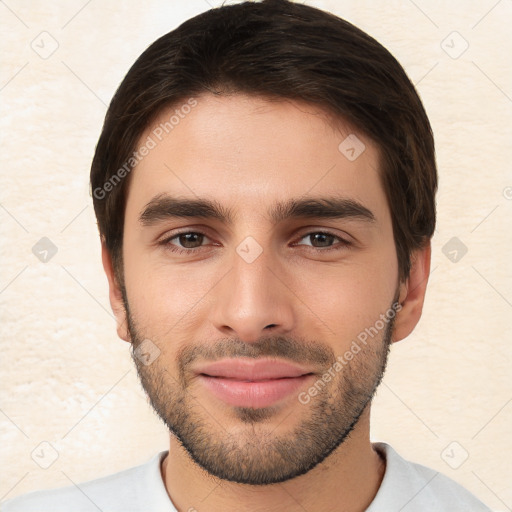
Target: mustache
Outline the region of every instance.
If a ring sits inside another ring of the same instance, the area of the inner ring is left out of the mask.
[[[336,358],[332,348],[317,341],[313,342],[294,339],[282,336],[266,337],[251,343],[245,342],[237,338],[218,340],[214,343],[196,344],[192,346],[186,346],[178,351],[177,359],[181,375],[185,374],[192,363],[199,359],[211,361],[227,358],[247,357],[252,358],[270,357],[281,358],[298,363],[309,363],[323,367],[333,364]]]

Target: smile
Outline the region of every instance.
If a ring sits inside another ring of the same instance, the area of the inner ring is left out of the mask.
[[[315,375],[310,369],[286,362],[267,359],[251,359],[237,358],[222,360],[202,366],[196,369],[198,379],[207,391],[228,405],[239,407],[261,408],[270,406],[296,392],[308,380]]]

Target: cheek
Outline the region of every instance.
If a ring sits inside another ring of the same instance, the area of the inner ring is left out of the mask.
[[[167,331],[179,322],[175,329],[181,329],[201,308],[202,300],[218,279],[212,266],[203,265],[189,266],[166,263],[162,257],[157,258],[138,249],[135,245],[131,246],[128,241],[125,245],[125,282],[131,313],[141,328],[156,335],[160,332]]]
[[[311,336],[322,334],[332,341],[333,348],[340,350],[349,345],[362,331],[375,325],[376,321],[390,308],[396,291],[398,270],[394,251],[389,251],[388,258],[383,258],[384,253],[371,255],[349,265],[319,266],[305,273],[295,281],[299,295],[307,307],[301,307],[303,321],[306,327],[309,321],[316,327]],[[309,320],[304,320],[309,315]]]

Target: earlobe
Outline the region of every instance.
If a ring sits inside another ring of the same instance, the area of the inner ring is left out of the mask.
[[[430,269],[431,255],[431,246],[429,240],[424,247],[415,251],[411,255],[411,268],[408,279],[400,285],[399,302],[402,308],[396,317],[393,332],[393,341],[396,342],[406,338],[414,329],[421,317]]]
[[[129,334],[126,311],[124,305],[121,289],[114,272],[111,254],[107,248],[105,242],[102,240],[102,261],[104,270],[108,280],[109,288],[109,298],[111,307],[116,319],[118,336],[125,341],[131,342],[130,334]]]

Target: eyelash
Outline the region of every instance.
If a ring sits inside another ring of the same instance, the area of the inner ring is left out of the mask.
[[[201,246],[196,248],[181,248],[169,242],[183,235],[190,234],[201,235],[207,238],[209,236],[200,231],[183,231],[166,238],[158,243],[159,245],[163,246],[168,250],[174,253],[181,254],[191,254],[205,247]],[[319,248],[311,246],[306,246],[319,253],[323,253],[345,249],[348,249],[352,247],[351,243],[335,234],[327,231],[313,231],[306,233],[300,237],[299,241],[311,235],[319,234],[331,236],[338,240],[339,244],[329,247],[323,248]]]

